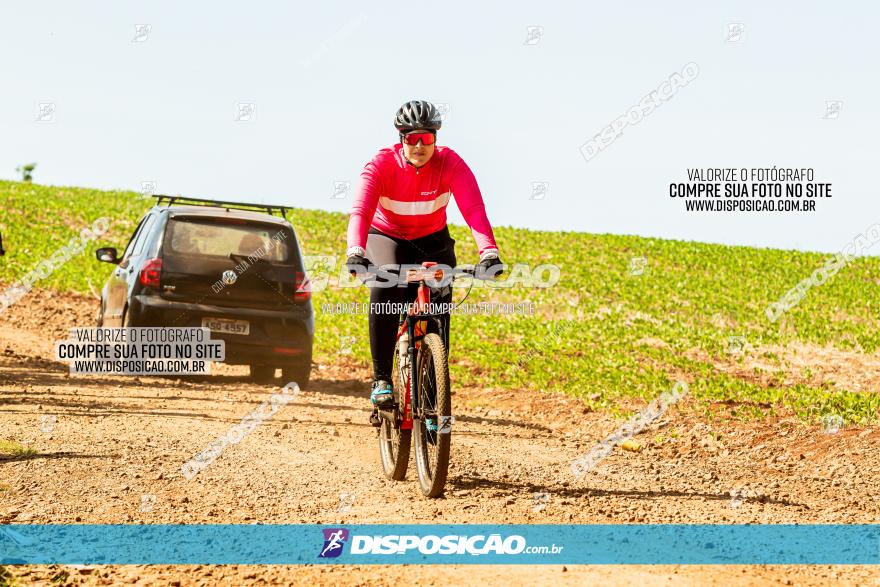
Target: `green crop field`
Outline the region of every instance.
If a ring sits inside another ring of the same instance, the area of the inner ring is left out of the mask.
[[[785,346],[795,342],[816,347],[832,345],[842,353],[876,353],[880,343],[876,310],[880,305],[880,258],[860,257],[849,263],[823,285],[811,288],[802,301],[775,323],[766,318],[765,308],[822,265],[831,255],[611,235],[536,231],[499,226],[496,233],[505,263],[553,264],[559,267],[559,282],[552,287],[473,288],[466,302],[531,302],[535,314],[460,314],[453,318],[451,375],[456,383],[536,392],[555,389],[581,398],[593,408],[615,411],[654,399],[682,378],[690,384],[687,404],[711,413],[712,402],[728,402],[738,417],[763,417],[785,409],[810,422],[832,413],[851,423],[877,420],[880,400],[877,390],[855,391],[833,381],[787,382]],[[96,246],[124,246],[139,219],[152,203],[136,193],[0,182],[0,226],[8,254],[0,259],[0,281],[8,285],[22,277],[102,216],[110,220],[110,229],[52,274],[34,284],[38,287],[84,292],[99,290],[112,269],[93,258]],[[316,361],[369,361],[366,316],[322,313],[322,305],[367,301],[367,289],[330,287],[315,293]],[[306,254],[335,256],[337,265],[325,269],[335,281],[345,248],[345,214],[295,209],[290,216]],[[473,262],[478,256],[468,228],[452,226],[459,263]],[[779,371],[751,376],[746,365],[755,357]],[[743,337],[745,353],[730,354],[730,337]],[[644,258],[642,271],[633,271],[633,258]],[[456,300],[466,291],[456,288]]]

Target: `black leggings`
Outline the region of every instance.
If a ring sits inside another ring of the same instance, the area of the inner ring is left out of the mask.
[[[431,261],[451,267],[456,265],[454,247],[455,241],[451,237],[446,226],[440,231],[412,240],[392,236],[371,228],[366,243],[366,256],[375,265],[381,266],[409,264],[419,264],[426,261]],[[381,304],[388,302],[394,304],[412,302],[417,298],[418,284],[410,284],[403,287],[371,287],[370,292],[370,300],[369,329],[374,379],[392,382],[391,374],[395,349],[395,338],[399,324],[399,315],[381,311]],[[447,303],[452,300],[451,287],[445,287],[442,294],[432,293],[432,302]],[[444,328],[448,337],[449,327],[449,314],[444,315]],[[432,321],[429,321],[429,332],[436,330]]]

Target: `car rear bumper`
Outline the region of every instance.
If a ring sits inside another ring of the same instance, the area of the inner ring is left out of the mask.
[[[227,307],[167,300],[155,295],[133,295],[129,311],[136,326],[201,327],[203,318],[222,318],[249,321],[250,332],[246,335],[212,332],[211,338],[225,341],[225,364],[261,364],[276,365],[299,364],[311,360],[314,332],[314,318],[310,304],[293,307],[289,310],[275,310]]]

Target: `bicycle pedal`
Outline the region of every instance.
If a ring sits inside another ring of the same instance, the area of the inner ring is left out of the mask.
[[[378,413],[378,409],[374,409],[369,418],[369,421],[372,426],[378,428],[381,426],[381,419]]]

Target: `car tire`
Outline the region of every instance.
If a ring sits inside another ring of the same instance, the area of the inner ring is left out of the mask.
[[[250,378],[257,383],[270,383],[274,380],[275,374],[275,366],[250,364]]]
[[[136,327],[130,311],[130,308],[126,307],[123,312],[121,323],[122,327],[129,328]]]
[[[282,366],[282,379],[284,385],[291,382],[296,382],[301,390],[307,389],[309,383],[311,368],[311,363],[309,363]]]

